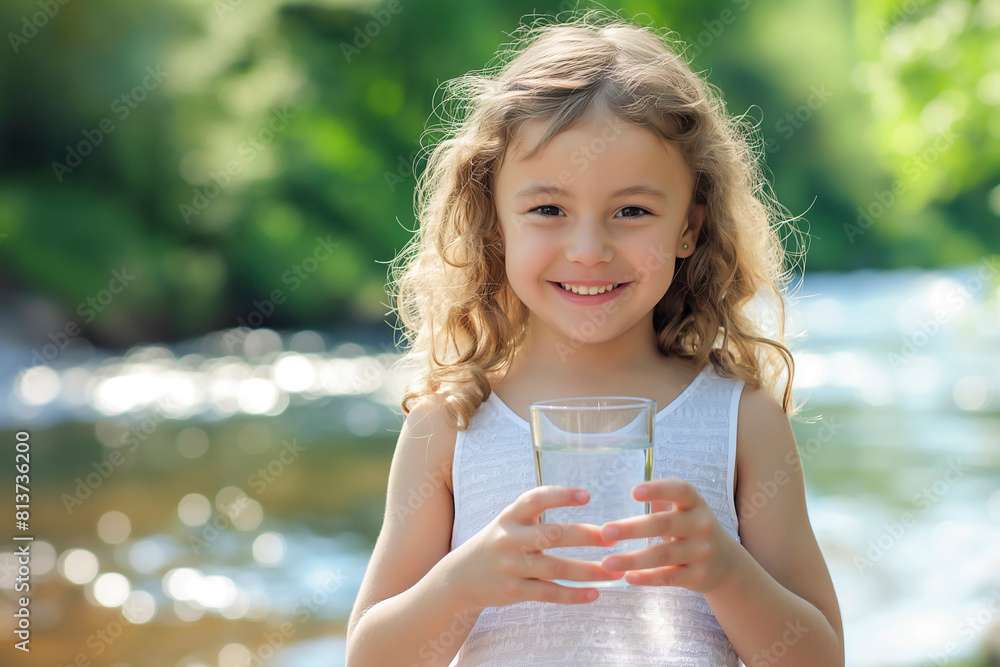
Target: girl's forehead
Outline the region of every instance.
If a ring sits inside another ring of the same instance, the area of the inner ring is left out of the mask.
[[[657,172],[672,181],[688,167],[678,148],[653,130],[636,124],[608,112],[587,114],[549,138],[544,144],[538,143],[544,138],[551,124],[549,119],[531,119],[523,122],[513,136],[499,169],[498,178],[509,183],[524,178],[569,178],[578,182],[587,182],[588,176],[601,180],[607,177],[649,176]]]
[[[607,140],[619,137],[623,132],[632,133],[649,131],[604,108],[592,107],[569,124],[558,129],[538,150],[546,150],[555,139],[564,138],[568,135],[574,137],[575,141],[592,140],[602,136]],[[522,120],[514,130],[508,150],[521,160],[533,157],[531,153],[552,129],[555,119],[551,117],[539,117]]]

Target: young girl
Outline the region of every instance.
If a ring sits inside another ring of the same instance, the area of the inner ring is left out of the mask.
[[[743,309],[758,292],[774,295],[783,322],[784,254],[777,230],[779,206],[761,194],[762,179],[739,124],[726,115],[722,102],[654,30],[590,13],[568,23],[529,26],[512,58],[490,73],[470,73],[448,86],[460,113],[431,154],[418,186],[419,232],[395,269],[396,304],[420,373],[402,401],[405,420],[390,469],[385,520],[349,621],[347,641],[348,667],[427,666],[751,665],[843,666],[843,636],[836,594],[807,517],[803,477],[790,424],[793,360],[781,336],[767,338]],[[652,513],[598,525],[539,523],[542,510],[587,502],[585,489],[536,485],[527,408],[535,400],[599,394],[651,396],[664,406],[655,416],[653,482],[635,487],[634,498],[651,502]],[[551,546],[612,545],[617,539],[651,537],[650,546],[591,563],[546,554]],[[567,588],[551,580],[622,579],[629,588]]]

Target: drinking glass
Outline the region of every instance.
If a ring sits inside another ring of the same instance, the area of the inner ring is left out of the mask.
[[[585,523],[599,526],[604,523],[650,512],[650,503],[634,500],[631,490],[638,484],[651,480],[653,461],[653,428],[656,403],[654,399],[626,396],[585,396],[533,402],[529,407],[537,484],[586,488],[590,493],[590,501],[584,505],[552,508],[542,512],[541,523]],[[650,543],[648,538],[621,539],[613,546],[575,546],[550,548],[545,552],[556,556],[598,562],[609,554],[640,549]],[[555,579],[557,584],[574,587],[631,587],[621,578],[614,580],[584,581]]]

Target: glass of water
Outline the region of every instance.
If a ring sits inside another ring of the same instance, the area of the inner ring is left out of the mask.
[[[590,493],[590,501],[583,505],[552,508],[543,511],[542,523],[585,523],[599,526],[604,523],[650,512],[650,503],[634,500],[631,490],[638,484],[651,480],[653,461],[653,427],[657,404],[653,399],[625,396],[586,396],[533,402],[529,407],[537,484],[586,488]],[[545,551],[556,556],[598,562],[609,554],[640,549],[649,543],[648,538],[621,539],[613,546],[586,546],[554,547]],[[575,587],[631,587],[628,581],[621,579],[596,581],[554,580],[558,584]]]

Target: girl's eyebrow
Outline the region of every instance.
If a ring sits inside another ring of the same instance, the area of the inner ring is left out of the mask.
[[[569,191],[559,186],[543,184],[535,184],[527,187],[516,193],[515,197],[529,197],[541,194],[570,196]],[[651,186],[640,184],[635,184],[621,189],[611,194],[611,197],[633,194],[644,194],[660,198],[665,198],[664,193],[660,190]]]

